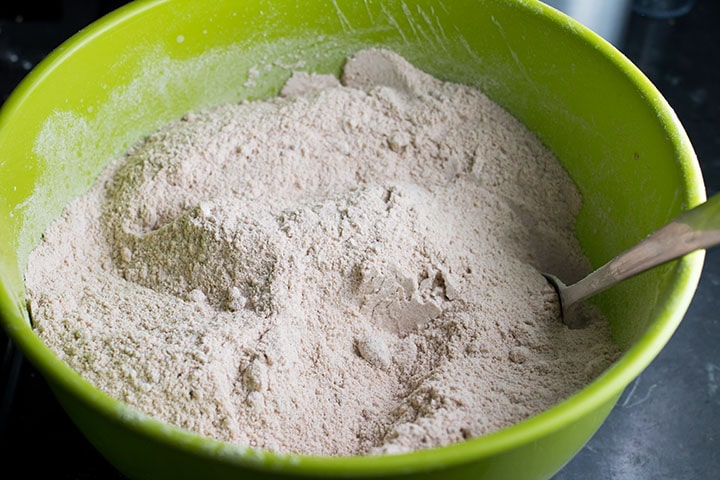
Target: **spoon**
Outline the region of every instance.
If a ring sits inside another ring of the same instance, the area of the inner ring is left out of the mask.
[[[581,328],[585,325],[580,302],[626,279],[699,249],[706,249],[720,243],[720,192],[699,205],[683,213],[667,224],[648,236],[639,243],[619,255],[574,284],[566,285],[555,275],[548,273],[542,273],[556,290],[560,300],[562,322],[570,328]]]

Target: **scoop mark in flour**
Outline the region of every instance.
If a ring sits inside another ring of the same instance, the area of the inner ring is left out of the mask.
[[[391,355],[388,345],[382,337],[376,334],[366,334],[355,339],[355,346],[360,356],[366,360],[372,365],[378,368],[385,369],[389,369],[391,362]]]

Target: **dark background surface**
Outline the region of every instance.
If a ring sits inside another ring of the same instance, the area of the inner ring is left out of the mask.
[[[647,369],[628,387],[605,423],[580,453],[556,476],[556,480],[580,479],[720,479],[720,321],[720,250],[710,250],[696,295],[684,320],[666,347]],[[720,2],[713,0],[697,0],[689,12],[676,18],[656,19],[633,12],[630,16],[624,40],[617,45],[654,83],[675,110],[688,133],[700,161],[709,196],[720,189],[720,31],[717,24],[720,19]],[[13,478],[10,467],[20,468],[18,478],[48,477],[60,480],[123,479],[87,442],[68,419],[37,372],[14,352],[4,333],[0,332],[2,360],[0,435],[0,477]],[[87,24],[126,2],[115,0],[66,0],[54,2],[3,0],[0,4],[0,104],[28,71],[53,49]]]

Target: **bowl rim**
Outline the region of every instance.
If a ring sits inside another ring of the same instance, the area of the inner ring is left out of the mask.
[[[375,456],[331,456],[284,454],[251,447],[244,447],[213,439],[170,425],[143,413],[99,390],[64,363],[34,334],[27,316],[21,317],[4,309],[0,311],[3,324],[14,342],[18,344],[22,352],[43,374],[52,386],[57,385],[77,396],[93,408],[139,433],[192,454],[217,459],[250,468],[280,470],[286,473],[331,475],[339,473],[368,474],[384,474],[425,471],[458,465],[495,454],[516,446],[529,443],[569,425],[578,419],[610,402],[615,402],[624,389],[645,369],[660,352],[679,326],[692,299],[699,280],[704,260],[704,251],[697,251],[677,261],[675,273],[667,289],[670,294],[653,322],[646,331],[618,360],[596,379],[578,392],[547,410],[501,430],[450,445],[406,453]],[[598,51],[614,66],[625,73],[643,98],[656,112],[660,123],[672,138],[679,157],[680,167],[685,178],[686,202],[688,208],[700,203],[706,199],[702,175],[689,138],[672,108],[648,78],[615,47],[585,26],[562,12],[537,0],[512,0],[519,7],[526,8],[543,17],[556,28],[566,30],[571,26],[571,34]],[[40,62],[17,86],[0,110],[0,128],[39,84],[63,61],[96,37],[149,10],[174,0],[139,0],[122,6],[90,24],[64,42]]]

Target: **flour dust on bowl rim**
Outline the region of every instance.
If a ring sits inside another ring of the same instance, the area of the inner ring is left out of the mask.
[[[132,478],[210,478],[320,476],[439,478],[549,478],[571,459],[602,424],[625,387],[657,356],[682,320],[699,280],[704,256],[699,251],[609,289],[597,298],[597,305],[609,319],[615,341],[625,351],[622,357],[596,380],[569,399],[532,418],[497,432],[450,446],[401,455],[338,457],[282,455],[210,440],[152,419],[97,390],[61,361],[35,336],[25,303],[23,276],[28,255],[46,228],[69,201],[86,191],[105,165],[149,133],[186,113],[221,104],[274,96],[297,64],[309,71],[338,74],[346,57],[363,48],[383,45],[435,77],[476,86],[522,121],[556,154],[580,190],[584,202],[576,223],[577,238],[596,267],[682,212],[706,200],[702,177],[690,142],[668,103],[640,71],[605,41],[570,18],[536,1],[485,1],[452,3],[435,1],[376,2],[332,1],[217,1],[165,0],[133,2],[87,27],[51,54],[26,77],[3,107],[0,117],[0,317],[10,337],[50,384],[59,401],[86,436],[121,472]]]

